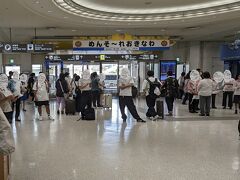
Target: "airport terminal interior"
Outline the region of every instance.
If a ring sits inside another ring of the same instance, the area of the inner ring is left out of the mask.
[[[0,180],[240,180],[240,175],[240,0],[118,0],[0,0]]]

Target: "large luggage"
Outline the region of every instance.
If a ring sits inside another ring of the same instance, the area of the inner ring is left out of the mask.
[[[84,114],[82,118],[82,120],[95,120],[95,110],[92,108],[88,108],[84,110]]]
[[[65,114],[68,115],[75,115],[76,111],[76,109],[75,100],[71,99],[65,99]]]
[[[111,109],[112,107],[112,94],[102,94],[101,98],[102,106],[105,108]]]
[[[160,118],[164,119],[164,103],[161,99],[157,99],[156,102],[156,110],[157,114]]]

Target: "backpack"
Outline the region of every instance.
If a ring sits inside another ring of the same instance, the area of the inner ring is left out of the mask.
[[[132,87],[132,97],[135,98],[138,96],[138,91],[137,87],[133,86]]]
[[[166,96],[169,97],[178,97],[178,84],[176,80],[172,78],[169,78],[165,81],[166,85]]]
[[[156,97],[160,96],[161,92],[160,94],[160,89],[161,85],[158,81],[156,77],[154,82],[151,82],[147,77],[146,81],[147,80],[150,86],[149,91],[149,95],[155,97]]]

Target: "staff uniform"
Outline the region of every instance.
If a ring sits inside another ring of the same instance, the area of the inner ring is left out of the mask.
[[[205,115],[209,116],[210,112],[211,97],[213,88],[213,83],[211,79],[204,79],[200,80],[200,81],[198,85],[198,93],[200,97],[200,115]]]
[[[233,86],[235,81],[233,78],[227,83],[230,85],[224,85],[223,92],[223,100],[222,105],[225,110],[227,103],[227,96],[228,98],[228,106],[231,110],[233,105],[233,100],[234,88]]]
[[[132,94],[132,87],[128,87],[124,89],[121,89],[120,87],[119,98],[119,103],[120,109],[122,116],[123,121],[126,121],[127,117],[127,115],[125,113],[125,107],[126,105],[131,114],[134,118],[134,119],[141,120],[140,116],[139,116],[133,101]],[[128,77],[126,78],[120,78],[119,81],[119,86],[122,86],[124,84],[134,84],[133,78],[132,77]]]
[[[82,88],[81,89],[81,104],[80,109],[82,116],[83,119],[85,115],[85,111],[86,107],[89,108],[91,108],[92,104],[91,93],[91,86],[90,88],[91,80],[89,79],[80,79],[79,81],[79,85],[80,87],[85,85],[88,84],[86,87]]]

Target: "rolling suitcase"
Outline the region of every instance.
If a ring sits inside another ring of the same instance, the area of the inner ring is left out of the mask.
[[[82,118],[82,120],[95,120],[95,110],[92,108],[88,108],[84,110],[84,114]]]
[[[161,99],[157,99],[156,102],[156,111],[158,116],[162,119],[164,119],[164,103]]]
[[[111,109],[112,107],[112,94],[103,94],[103,98],[102,103],[104,104],[102,104],[104,108]]]
[[[65,114],[68,115],[75,115],[76,110],[75,101],[76,100],[70,99],[65,99]]]

